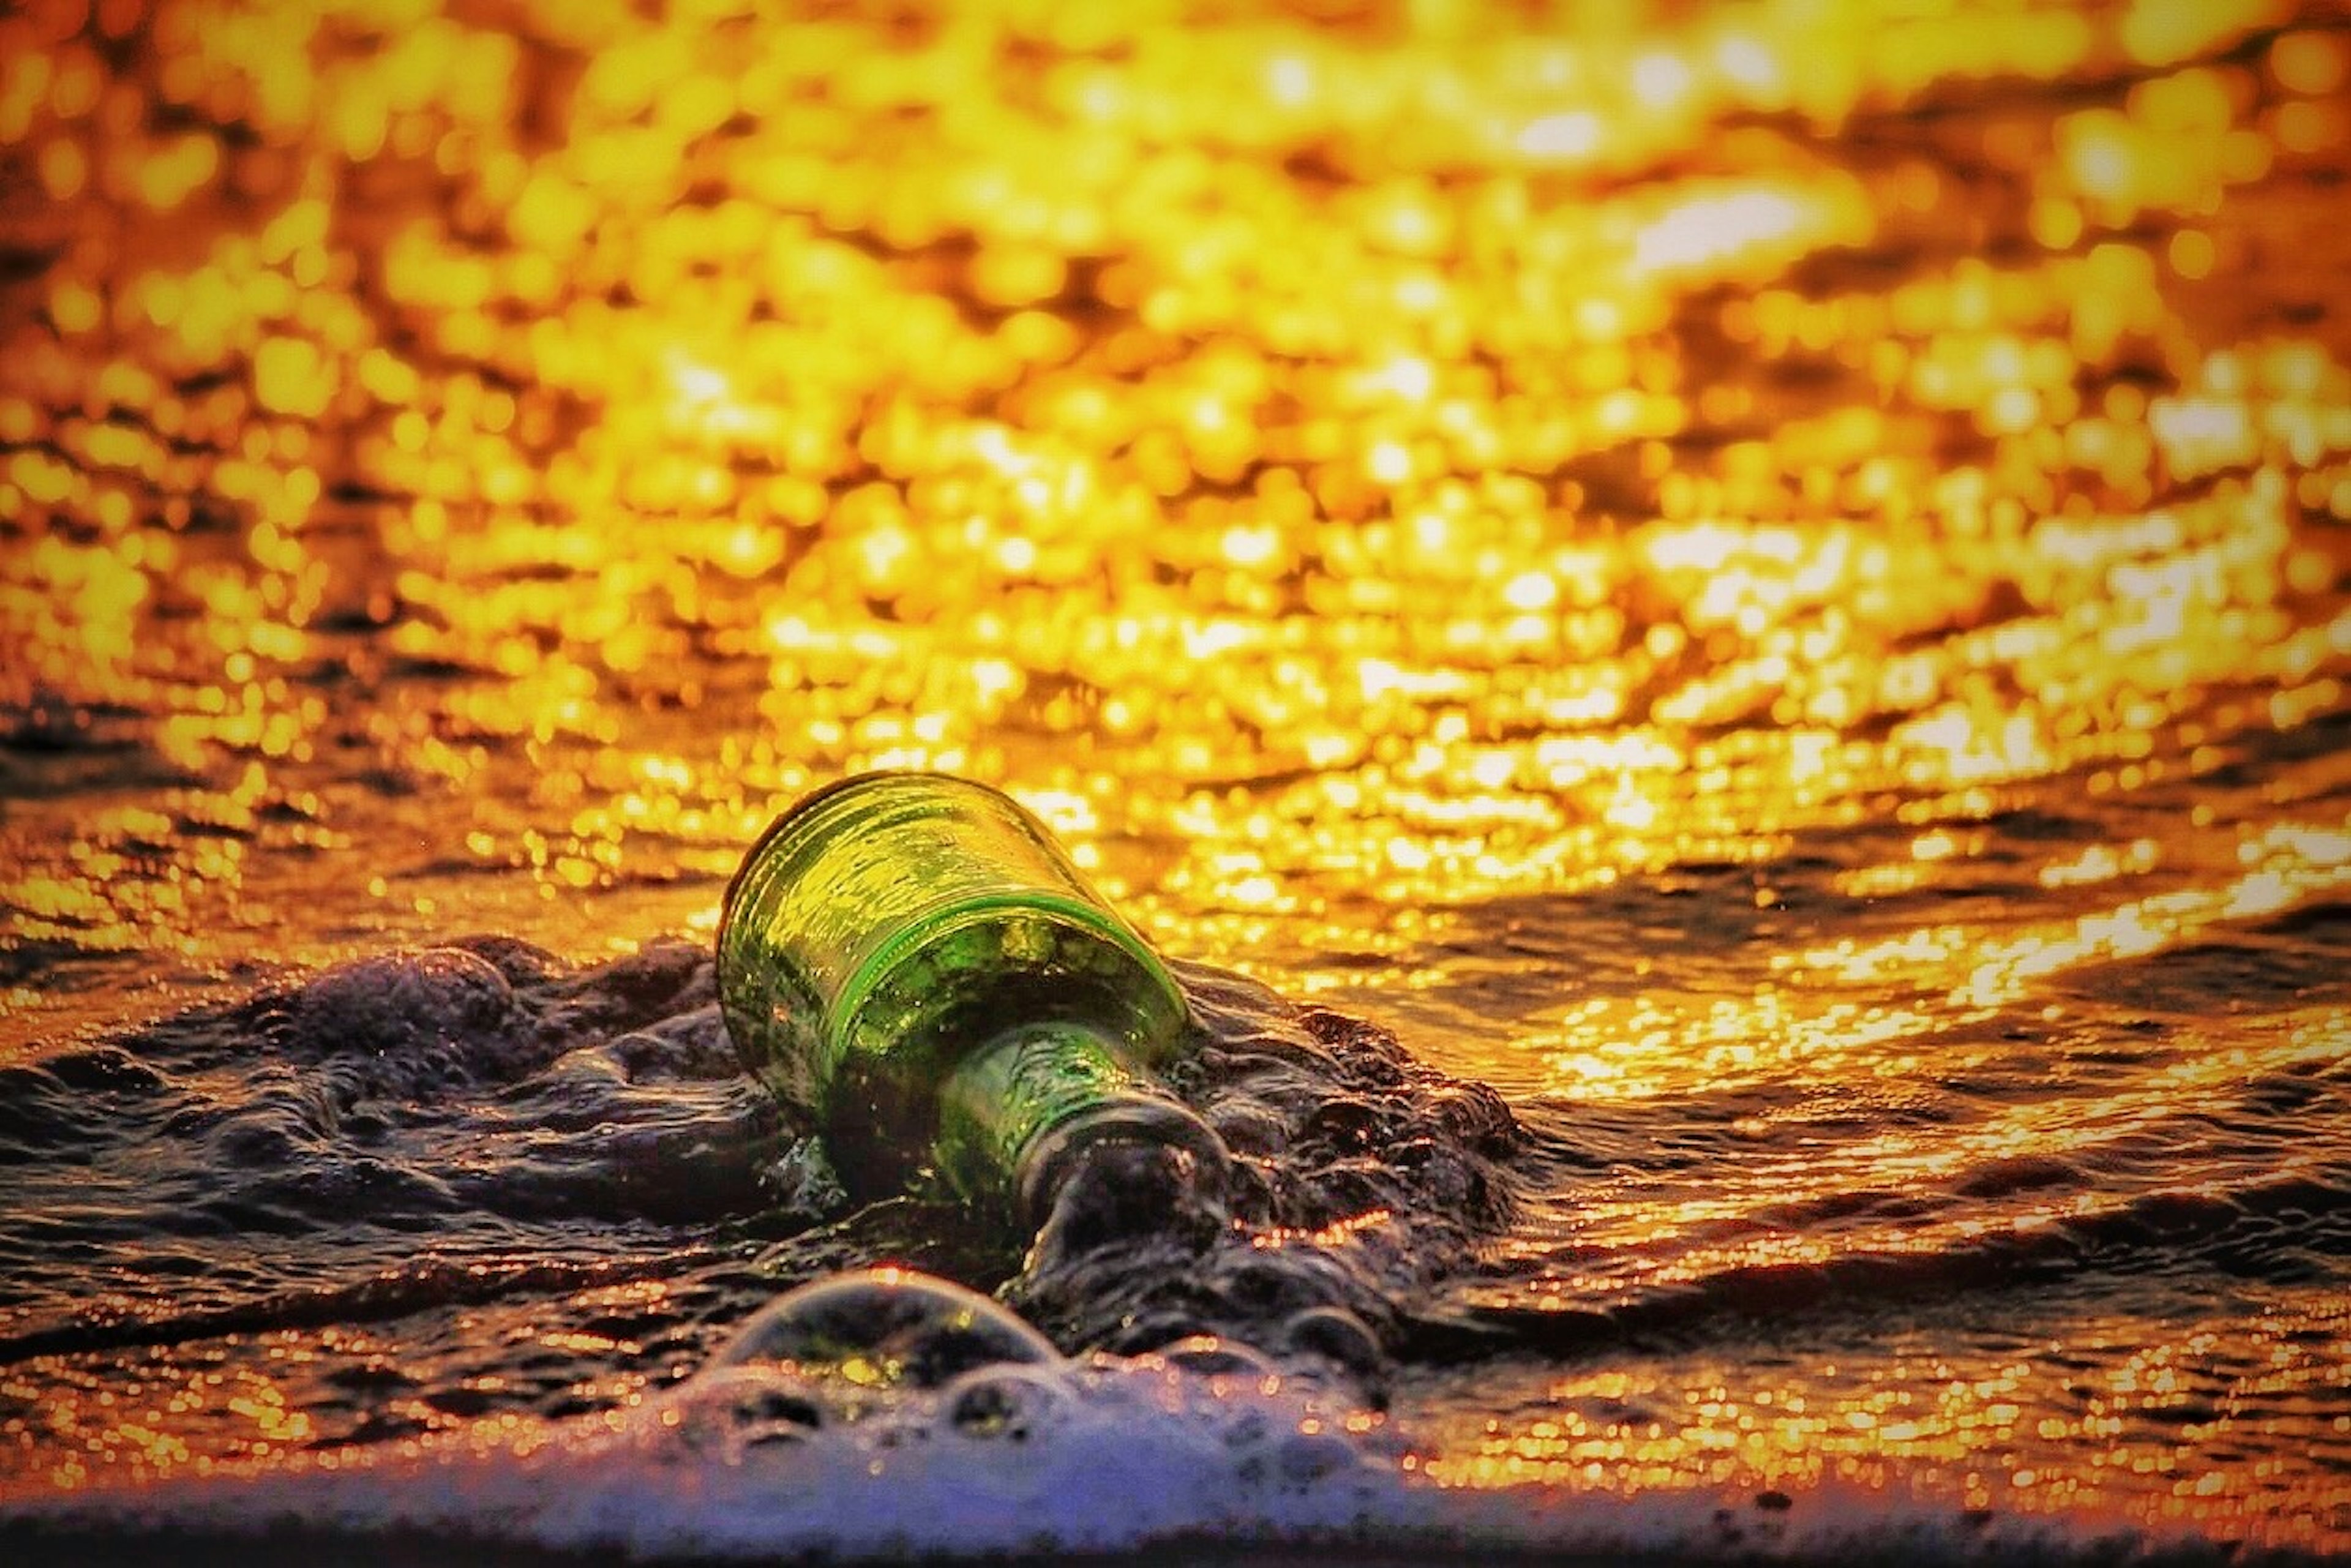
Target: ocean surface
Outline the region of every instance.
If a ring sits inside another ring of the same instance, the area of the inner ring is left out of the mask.
[[[2351,1557],[2351,12],[2290,0],[1683,4],[575,4],[570,0],[37,0],[0,11],[0,1554],[12,1561],[539,1561],[1073,1554],[1235,1564],[1507,1559],[2247,1563]],[[964,772],[1027,801],[1181,973],[1201,1042],[1172,1079],[1239,1157],[1222,1210],[1144,1155],[1088,1173],[1032,1241],[922,1189],[859,1207],[730,1050],[711,988],[718,900],[745,845],[804,789],[879,766]]]

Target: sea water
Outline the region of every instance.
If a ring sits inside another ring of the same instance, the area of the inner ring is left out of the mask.
[[[821,8],[181,4],[25,6],[0,27],[0,1543],[11,1556],[908,1556],[1045,1551],[1249,1561],[1307,1556],[2328,1557],[2351,1550],[2351,1067],[2345,1017],[2351,848],[2351,398],[2341,148],[2351,141],[2351,36],[2326,5],[1837,5]],[[1204,1043],[1170,1078],[1238,1156],[1230,1210],[1204,1215],[1146,1158],[1078,1183],[1031,1246],[916,1187],[851,1206],[799,1119],[741,1071],[711,994],[711,929],[743,846],[812,782],[886,765],[972,773],[1036,809],[1181,974]]]
[[[1898,1403],[1909,1355],[1949,1375],[1997,1357],[2014,1428],[2049,1420],[2106,1346],[2034,1341],[2048,1300],[2111,1311],[2225,1281],[2246,1299],[2289,1302],[2345,1239],[2327,1176],[2269,1155],[2258,1113],[2226,1141],[2247,1173],[2216,1192],[2111,1170],[2071,1221],[2033,1224],[2032,1194],[2093,1185],[2082,1156],[1978,1162],[1938,1188],[1806,1201],[1788,1170],[1818,1131],[1729,1134],[1698,1099],[1635,1134],[1623,1116],[1519,1118],[1494,1092],[1422,1066],[1382,1031],[1195,965],[1183,971],[1207,1040],[1187,1074],[1196,1102],[1238,1149],[1244,1189],[1203,1223],[1146,1166],[1082,1171],[1031,1246],[1008,1244],[942,1199],[849,1208],[726,1047],[705,952],[674,942],[582,972],[503,940],[376,959],[10,1071],[12,1397],[24,1400],[22,1454],[57,1466],[14,1489],[10,1531],[21,1549],[75,1557],[97,1543],[267,1552],[462,1551],[838,1556],[1378,1545],[1392,1551],[2100,1557],[2121,1547],[2203,1557],[2216,1541],[2112,1511],[1988,1511],[1921,1487],[1761,1469],[1743,1491],[1686,1454],[1642,1465],[1639,1433],[1738,1456],[1689,1406],[1743,1378],[1761,1411],[1833,1399],[1835,1355]],[[1489,1440],[1500,1409],[1542,1436],[1570,1427],[1632,1437],[1634,1484],[1462,1485],[1490,1442],[1427,1437],[1472,1418]],[[1773,1168],[1791,1190],[1666,1240],[1595,1244],[1626,1185],[1753,1188]],[[1766,1230],[1818,1249],[1803,1266],[1755,1260]],[[2341,1076],[2333,1059],[2275,1073],[2263,1095]],[[128,1448],[137,1457],[80,1486],[67,1467]],[[2275,1409],[2321,1414],[2334,1392],[2304,1382]],[[2249,1351],[2205,1316],[2206,1365]],[[1576,1257],[1590,1281],[1571,1297],[1542,1270]],[[913,1264],[997,1286],[998,1301]],[[1782,1435],[1789,1469],[1818,1458]]]

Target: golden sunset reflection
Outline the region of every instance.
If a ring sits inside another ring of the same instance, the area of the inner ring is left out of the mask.
[[[738,0],[648,6],[563,0],[32,0],[0,16],[0,1061],[288,969],[487,930],[587,959],[711,927],[741,846],[806,786],[866,767],[945,768],[1010,788],[1163,946],[1394,1024],[1416,1055],[1560,1113],[1779,1089],[1896,1114],[1872,1135],[1707,1194],[1603,1184],[1574,1234],[1646,1250],[1505,1294],[1609,1302],[1722,1268],[1811,1268],[1847,1249],[1839,1229],[1745,1222],[1850,1190],[1946,1192],[2053,1152],[2119,1174],[2115,1191],[2051,1184],[1916,1217],[1904,1249],[2087,1222],[2158,1187],[2181,1107],[2346,1053],[2342,996],[2261,967],[2351,904],[2351,343],[2339,189],[2351,135],[2351,30],[2335,7],[2279,0],[1492,7],[1449,0],[1276,6],[831,5],[783,21]],[[2346,1463],[2346,1321],[2314,1287],[2180,1326],[2103,1302],[2010,1344],[1873,1343],[1863,1361],[1730,1364],[1670,1387],[1606,1366],[1558,1374],[1481,1429],[1437,1425],[1425,1468],[1452,1486],[1920,1485],[1982,1503],[2174,1521],[2342,1550],[2351,1525],[2325,1463],[2275,1469],[2297,1448]],[[306,1435],[266,1383],[176,1368],[116,1410],[114,1386],[42,1385],[49,1427],[0,1430],[0,1466],[66,1487],[284,1452]],[[2004,1071],[2023,1029],[2039,1069],[2090,1096],[2004,1103],[1949,1127],[1899,1119],[1916,1083]],[[2099,1053],[2150,1020],[2196,1045],[2108,1089]],[[2166,977],[2204,961],[2241,965],[2248,1033]],[[2265,1149],[2267,1180],[2345,1158]]]
[[[2347,1437],[2329,1384],[2346,1327],[2340,1306],[2260,1311],[2182,1333],[2124,1317],[2075,1327],[2078,1344],[2108,1359],[2097,1373],[2051,1364],[2046,1347],[2020,1341],[1986,1354],[1958,1354],[1922,1342],[1883,1346],[1860,1365],[1795,1355],[1764,1385],[1741,1366],[1710,1368],[1668,1385],[1612,1370],[1577,1375],[1546,1388],[1541,1411],[1489,1422],[1484,1433],[1464,1433],[1427,1470],[1445,1485],[1488,1487],[1536,1481],[1625,1495],[1702,1485],[1802,1491],[1827,1483],[1885,1490],[1926,1466],[1959,1477],[1967,1505],[2016,1514],[2083,1513],[2111,1529],[2130,1521],[2159,1530],[2189,1522],[2241,1539],[2268,1540],[2278,1520],[2338,1506],[2340,1499],[2325,1478],[2273,1469],[2241,1490],[2208,1456],[2213,1448],[2264,1439],[2263,1419],[2248,1413],[2274,1407],[2313,1436],[2314,1452],[2340,1453]],[[2111,1505],[2117,1492],[2147,1500],[2126,1513]]]

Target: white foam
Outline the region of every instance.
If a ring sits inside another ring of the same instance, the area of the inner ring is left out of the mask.
[[[2022,1551],[2060,1559],[2089,1554],[2096,1540],[2040,1521],[1970,1524],[1952,1511],[1870,1494],[1807,1493],[1785,1514],[1704,1492],[1628,1499],[1530,1488],[1486,1493],[1443,1490],[1407,1468],[1408,1448],[1388,1427],[1277,1378],[1208,1376],[1145,1356],[1008,1369],[1045,1394],[1019,1420],[975,1434],[950,1418],[971,1381],[876,1397],[860,1416],[792,1437],[740,1421],[746,1397],[784,1387],[749,1368],[717,1368],[631,1412],[618,1431],[582,1423],[528,1454],[457,1443],[425,1455],[329,1469],[313,1465],[30,1505],[17,1514],[114,1532],[163,1528],[256,1535],[281,1523],[357,1536],[396,1531],[564,1550],[617,1549],[644,1556],[895,1558],[1037,1552],[1121,1552],[1178,1539],[1278,1543],[1355,1540],[1433,1550],[1478,1546],[1626,1556],[1896,1554],[1945,1561]]]
[[[1778,1511],[1704,1492],[1624,1498],[1554,1490],[1453,1491],[1426,1480],[1406,1442],[1383,1419],[1236,1346],[1194,1342],[1156,1355],[1067,1359],[1003,1307],[962,1288],[890,1270],[802,1286],[756,1315],[701,1372],[610,1422],[596,1416],[555,1428],[518,1450],[485,1437],[399,1458],[294,1460],[275,1469],[21,1504],[15,1517],[112,1534],[164,1529],[256,1536],[281,1523],[354,1538],[392,1531],[560,1550],[617,1550],[645,1556],[896,1558],[1043,1552],[1120,1552],[1178,1539],[1274,1544],[1353,1540],[1435,1551],[1477,1546],[1631,1556],[1918,1556],[1941,1561],[2020,1550],[2059,1559],[2113,1549],[2112,1536],[2019,1519],[1991,1524],[1877,1493],[1815,1491]]]

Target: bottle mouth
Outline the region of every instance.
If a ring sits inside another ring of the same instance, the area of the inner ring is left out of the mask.
[[[1032,1235],[1049,1219],[1057,1195],[1086,1155],[1102,1146],[1118,1145],[1183,1151],[1194,1159],[1193,1188],[1221,1209],[1231,1186],[1232,1156],[1219,1137],[1196,1113],[1173,1101],[1133,1093],[1104,1100],[1040,1132],[1023,1153],[1014,1197],[1020,1221]]]

